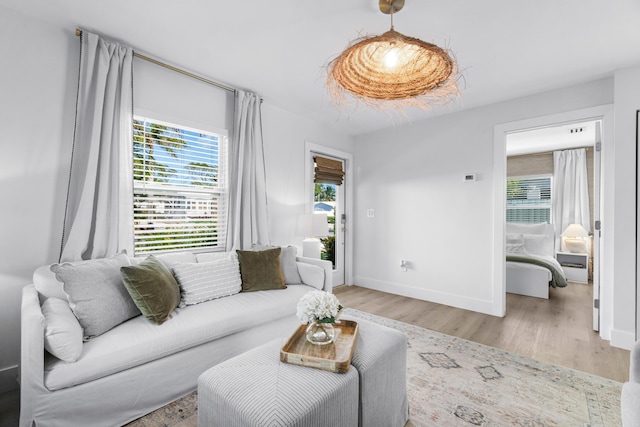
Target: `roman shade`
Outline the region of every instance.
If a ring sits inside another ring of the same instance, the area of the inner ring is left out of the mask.
[[[340,185],[343,183],[344,174],[342,161],[318,156],[314,156],[315,168],[314,182],[318,183]]]

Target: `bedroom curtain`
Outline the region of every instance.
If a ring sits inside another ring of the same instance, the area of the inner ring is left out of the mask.
[[[561,239],[560,234],[571,224],[581,224],[587,231],[591,231],[591,223],[589,205],[589,198],[587,172],[586,149],[554,151],[553,198],[553,212],[554,228],[556,239],[556,248],[561,249]]]
[[[133,227],[132,198],[132,64],[133,52],[131,48],[108,42],[94,34],[83,30],[81,38],[79,78],[72,154],[60,257],[61,262],[107,257],[124,250],[133,255],[132,231]]]
[[[266,176],[261,121],[260,98],[254,93],[236,90],[235,99],[234,125],[230,155],[230,192],[226,250],[249,249],[253,244],[270,245],[269,227],[266,188]]]

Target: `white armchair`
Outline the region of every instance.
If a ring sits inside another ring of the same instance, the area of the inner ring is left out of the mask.
[[[624,427],[640,427],[640,340],[634,346],[630,355],[630,366],[629,381],[624,383],[622,390],[621,403],[622,422]]]

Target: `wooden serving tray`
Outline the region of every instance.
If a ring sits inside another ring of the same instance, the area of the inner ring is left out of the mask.
[[[281,349],[280,356],[282,362],[321,369],[333,372],[343,373],[348,371],[357,340],[358,332],[358,326],[357,322],[349,320],[342,320],[334,323],[335,333],[335,338],[333,343],[325,345],[315,345],[307,341],[305,334],[307,325],[302,323]]]

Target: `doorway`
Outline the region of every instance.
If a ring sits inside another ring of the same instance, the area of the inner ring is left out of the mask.
[[[507,200],[506,223],[550,223],[555,229],[554,253],[548,255],[558,260],[574,290],[576,286],[588,286],[592,295],[592,303],[582,308],[587,311],[592,310],[592,325],[594,331],[599,331],[600,237],[600,170],[601,131],[602,119],[558,124],[539,128],[514,131],[506,135],[506,160]],[[567,238],[566,233],[571,222],[571,229],[581,230],[583,237]],[[555,178],[574,184],[567,186],[560,185],[558,194]],[[571,158],[568,176],[564,172],[565,157]],[[568,243],[578,244],[579,249],[568,249]],[[578,159],[582,159],[581,167],[576,167]]]
[[[352,179],[351,175],[352,161],[351,154],[313,143],[305,142],[305,195],[306,204],[305,208],[307,213],[322,214],[326,215],[329,223],[329,235],[320,238],[323,245],[322,258],[332,261],[333,267],[333,287],[351,283],[352,241],[352,233],[349,226],[352,204]],[[344,174],[343,182],[339,184],[328,182],[315,182],[315,159],[318,156],[342,163]]]
[[[505,247],[505,240],[506,182],[506,139],[508,134],[518,132],[572,123],[591,121],[600,121],[601,147],[601,160],[602,170],[598,180],[601,187],[601,197],[598,203],[600,210],[601,229],[605,230],[608,219],[612,214],[611,209],[614,190],[612,179],[604,179],[607,172],[613,170],[613,146],[613,129],[614,125],[612,104],[544,116],[496,125],[494,131],[494,194],[501,196],[494,197],[494,206],[493,275],[494,279],[493,296],[493,315],[506,316]],[[599,280],[598,301],[599,310],[598,319],[600,337],[609,340],[613,321],[613,296],[611,283],[613,282],[613,259],[611,251],[603,251],[602,248],[612,248],[612,235],[599,231],[600,244],[598,246],[600,261],[596,267]]]

